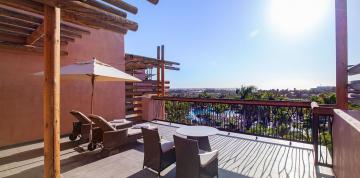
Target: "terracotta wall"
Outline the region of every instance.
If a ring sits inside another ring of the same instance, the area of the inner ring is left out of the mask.
[[[42,105],[43,101],[42,88],[43,78],[31,75],[36,72],[43,71],[43,63],[42,54],[31,53],[11,50],[0,50],[0,143],[0,147],[3,146],[40,139],[42,139],[43,134],[42,129]],[[80,60],[89,60],[94,57],[119,69],[124,71],[124,39],[123,35],[101,30],[91,30],[91,35],[83,35],[83,37],[70,44],[65,48],[70,55],[61,57],[61,66],[67,65]],[[71,81],[61,80],[61,134],[65,134],[71,132],[73,117],[68,113],[72,108],[86,113],[90,113],[90,103],[91,85],[90,81]],[[98,82],[95,86],[95,96],[94,113],[99,114],[107,118],[125,118],[125,94],[124,82]]]
[[[345,111],[336,109],[334,110],[333,135],[333,169],[337,178],[358,178],[360,174],[360,111]]]

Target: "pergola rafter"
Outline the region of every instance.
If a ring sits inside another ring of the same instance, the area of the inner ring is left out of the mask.
[[[50,178],[55,177],[60,177],[60,72],[60,55],[67,55],[67,52],[61,50],[61,45],[66,45],[70,42],[74,42],[78,38],[91,32],[85,28],[102,29],[124,34],[129,30],[135,31],[139,28],[137,23],[127,19],[127,15],[125,11],[136,14],[137,8],[121,0],[17,0],[0,1],[0,48],[43,53],[45,66],[44,71],[44,103],[43,107],[44,111],[44,177]],[[150,0],[151,3],[156,4],[158,0]]]

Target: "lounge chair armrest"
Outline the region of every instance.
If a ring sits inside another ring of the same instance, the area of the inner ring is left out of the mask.
[[[218,156],[218,150],[215,150],[213,151],[199,154],[200,160],[200,165],[201,167],[205,167],[214,161],[217,160]]]

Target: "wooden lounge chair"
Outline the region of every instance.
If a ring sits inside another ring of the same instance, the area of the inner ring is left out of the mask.
[[[91,121],[88,117],[79,111],[73,110],[69,113],[72,115],[79,121],[73,121],[73,127],[72,132],[69,136],[69,139],[73,141],[80,137],[81,140],[88,140],[90,136],[90,131],[92,122]],[[95,129],[94,123],[93,126]]]
[[[124,128],[126,129],[118,129],[109,122],[108,122],[103,118],[101,116],[95,115],[89,115],[89,119],[93,122],[99,127],[101,131],[100,138],[96,138],[95,140],[100,140],[100,144],[101,144],[104,150],[110,150],[116,148],[118,148],[128,143],[137,141],[137,139],[142,138],[142,134],[140,129]],[[89,143],[89,145],[92,144],[99,144],[97,143]]]
[[[193,178],[210,177],[214,177],[214,176],[218,177],[218,151],[216,150],[210,152],[206,152],[200,153],[198,142],[197,140],[193,140],[180,137],[173,135],[174,139],[176,152],[176,178]]]
[[[153,129],[141,128],[143,136],[144,144],[144,155],[143,170],[146,166],[147,167],[158,172],[158,175],[160,175],[160,172],[175,162],[175,154],[174,143],[160,138],[158,131]]]

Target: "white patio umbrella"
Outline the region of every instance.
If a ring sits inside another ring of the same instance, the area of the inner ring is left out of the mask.
[[[110,81],[122,81],[137,82],[141,82],[141,80],[137,78],[119,70],[113,67],[108,64],[101,62],[95,58],[91,59],[93,60],[88,61],[78,62],[67,66],[61,67],[60,72],[61,78],[65,79],[80,80],[90,80],[92,85],[91,104],[91,114],[93,114],[93,100],[95,81],[101,81],[99,82]],[[35,74],[36,75],[43,75],[43,71]]]

